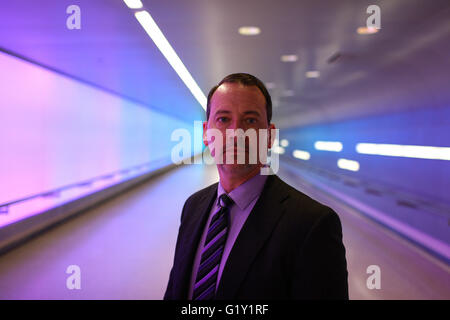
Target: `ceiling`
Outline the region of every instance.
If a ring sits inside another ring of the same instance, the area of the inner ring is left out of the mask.
[[[235,72],[249,72],[276,86],[270,90],[274,102],[273,121],[279,128],[295,127],[416,108],[444,107],[450,104],[450,54],[450,2],[446,0],[389,0],[385,1],[345,0],[334,1],[316,0],[277,1],[257,0],[143,0],[144,7],[152,16],[205,94],[226,75]],[[0,3],[0,49],[23,57],[88,83],[189,121],[203,115],[203,110],[167,62],[122,0],[27,0],[17,0]],[[355,32],[357,28],[364,25],[367,18],[366,7],[376,3],[381,9],[381,31],[372,35],[360,35]],[[67,30],[66,25],[66,7],[76,3],[81,9],[81,30]],[[245,25],[259,26],[261,34],[253,37],[239,35],[237,29]],[[284,54],[297,54],[298,61],[289,63],[281,62],[279,57]],[[320,70],[320,78],[306,79],[305,71]],[[333,62],[327,60],[337,52],[340,57]]]

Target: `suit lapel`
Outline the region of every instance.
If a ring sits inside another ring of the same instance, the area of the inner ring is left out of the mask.
[[[218,183],[215,183],[206,190],[204,194],[197,203],[194,203],[192,207],[185,209],[193,212],[187,212],[186,215],[187,219],[185,219],[186,223],[183,234],[181,256],[179,262],[179,278],[176,283],[182,284],[178,291],[179,293],[179,299],[187,299],[193,264],[195,256],[201,236],[209,215],[210,210],[217,193]]]
[[[264,244],[270,236],[272,231],[283,214],[285,210],[282,201],[288,197],[277,175],[270,175],[267,179],[264,187],[259,198],[243,226],[235,242],[225,265],[218,288],[216,299],[233,299],[236,295],[241,285],[245,279],[247,273],[253,261]]]

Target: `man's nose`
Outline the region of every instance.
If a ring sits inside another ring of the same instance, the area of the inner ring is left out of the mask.
[[[238,129],[243,129],[243,131],[235,131],[233,136],[229,137],[232,139],[227,142],[229,143],[234,143],[232,144],[236,147],[242,143],[243,143],[243,146],[248,147],[250,138],[247,136],[245,136],[245,129],[243,128],[238,127],[236,128],[228,128],[231,129],[235,130]]]
[[[245,121],[243,120],[238,119],[234,119],[230,121],[230,125],[229,125],[228,129],[241,129],[245,130],[246,128]]]

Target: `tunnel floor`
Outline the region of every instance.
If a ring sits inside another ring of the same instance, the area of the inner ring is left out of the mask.
[[[181,211],[187,196],[219,180],[215,166],[189,165],[172,170],[134,188],[109,201],[100,204],[45,232],[16,248],[0,256],[0,299],[162,299],[172,264]],[[281,162],[279,175],[284,181],[335,210],[341,218],[349,273],[349,299],[450,299],[450,272],[449,266],[395,233],[368,218],[360,212],[317,188],[312,182],[301,178]],[[70,290],[66,288],[67,268],[72,265],[80,266],[81,273],[81,290]],[[368,289],[366,283],[368,276],[366,269],[373,264],[379,266],[381,271],[381,289]]]

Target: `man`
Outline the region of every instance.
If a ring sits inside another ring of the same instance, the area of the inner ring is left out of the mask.
[[[243,152],[233,139],[232,144],[224,138],[222,149],[213,150],[220,178],[219,182],[197,192],[190,196],[185,203],[182,211],[174,261],[164,299],[192,300],[225,299],[348,299],[347,271],[340,219],[333,210],[317,202],[284,182],[276,175],[261,175],[260,171],[263,165],[259,156],[256,163],[249,162],[248,144]],[[212,143],[206,130],[218,129],[226,137],[226,129],[269,130],[268,141],[269,149],[274,138],[269,129],[276,129],[271,123],[272,107],[270,95],[262,82],[252,75],[240,73],[227,76],[216,86],[212,88],[208,96],[206,119],[203,125],[205,146]],[[245,164],[221,162],[230,151],[245,153]]]

